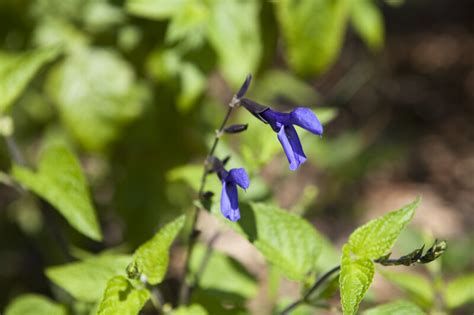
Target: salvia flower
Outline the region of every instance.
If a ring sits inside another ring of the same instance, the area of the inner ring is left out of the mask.
[[[244,189],[244,190],[248,188],[250,183],[248,176],[246,172],[243,168],[237,168],[227,171],[222,167],[217,173],[222,183],[221,201],[220,204],[221,208],[221,212],[224,217],[234,222],[240,219],[240,211],[238,202],[238,198],[237,185]]]
[[[278,138],[283,148],[289,162],[289,166],[290,170],[295,170],[307,160],[294,125],[296,125],[305,129],[314,134],[322,136],[323,131],[323,127],[313,111],[308,108],[303,107],[299,107],[288,113],[284,113],[272,110],[273,109],[261,105],[248,99],[242,99],[241,104],[255,116],[264,122],[269,124],[273,130],[277,133]]]

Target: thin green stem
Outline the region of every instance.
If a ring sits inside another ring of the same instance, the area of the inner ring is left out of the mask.
[[[198,230],[196,229],[196,225],[200,208],[197,205],[192,211],[191,227],[189,236],[188,237],[188,245],[185,258],[185,268],[180,290],[180,299],[179,297],[180,304],[188,304],[192,287],[186,283],[186,276],[189,272],[190,266],[190,260],[198,234]],[[228,106],[227,112],[219,128],[216,132],[212,146],[204,162],[198,195],[199,200],[202,200],[206,182],[207,176],[209,172],[208,166],[211,161],[224,130],[225,127],[234,109],[238,104],[239,100],[234,96]]]

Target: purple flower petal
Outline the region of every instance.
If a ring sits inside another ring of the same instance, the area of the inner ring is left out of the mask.
[[[275,132],[279,132],[282,126],[290,123],[290,115],[291,114],[274,111],[272,109],[268,108],[268,109],[261,113],[260,114],[260,115],[272,128]]]
[[[290,113],[290,122],[303,128],[313,133],[313,134],[322,135],[323,131],[323,127],[317,117],[311,109],[303,107],[298,107]]]
[[[226,181],[230,181],[238,185],[244,189],[247,189],[249,186],[249,179],[245,169],[241,168],[237,168],[235,169],[231,169],[229,172],[227,178],[226,176]]]
[[[221,197],[221,212],[223,216],[230,220],[234,222],[240,219],[240,214],[238,202],[238,196],[236,184],[232,182],[226,182],[224,179],[223,183]]]
[[[303,150],[302,146],[295,128],[292,126],[285,126],[285,132],[293,150],[294,157],[297,162],[297,164],[296,168],[297,168],[306,161],[306,157]]]
[[[299,166],[301,164],[305,162],[306,158],[303,152],[298,136],[294,127],[290,126],[283,126],[278,133],[278,138],[284,150],[288,160],[290,164],[289,166],[290,170],[296,170]]]

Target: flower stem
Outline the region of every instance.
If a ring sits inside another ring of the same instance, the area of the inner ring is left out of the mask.
[[[285,309],[280,312],[280,315],[285,315],[289,314],[292,310],[298,306],[303,303],[305,303],[315,290],[319,288],[324,282],[330,278],[330,276],[339,271],[341,267],[340,265],[337,266],[328,271],[320,277],[306,293],[299,299],[295,301],[288,305]]]
[[[194,246],[196,242],[199,231],[196,229],[196,225],[200,208],[197,205],[192,211],[192,220],[190,232],[188,238],[188,243],[185,260],[185,268],[181,284],[179,300],[180,304],[188,304],[192,287],[186,283],[186,276],[189,272],[190,268],[190,260]],[[207,176],[209,174],[208,169],[208,165],[212,157],[213,157],[223,131],[234,109],[240,101],[234,96],[228,106],[227,112],[219,128],[216,132],[212,146],[204,162],[200,185],[198,192],[198,197],[201,201],[204,192]]]

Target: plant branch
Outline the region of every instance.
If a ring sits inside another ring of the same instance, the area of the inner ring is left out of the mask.
[[[292,310],[301,304],[306,302],[312,294],[314,292],[328,279],[335,273],[339,271],[341,267],[340,265],[337,266],[328,271],[320,277],[302,297],[288,305],[285,309],[280,312],[280,315],[285,315],[289,314]]]
[[[180,290],[180,304],[188,304],[191,290],[191,286],[186,283],[186,275],[188,274],[190,267],[190,258],[199,232],[196,228],[196,225],[200,208],[197,205],[192,212],[191,231],[188,238],[188,245],[185,260],[185,268]],[[228,105],[228,110],[219,128],[216,132],[212,146],[204,162],[198,195],[199,200],[202,201],[207,177],[209,173],[208,167],[210,163],[228,121],[235,107],[238,106],[240,100],[235,96],[234,96]]]

